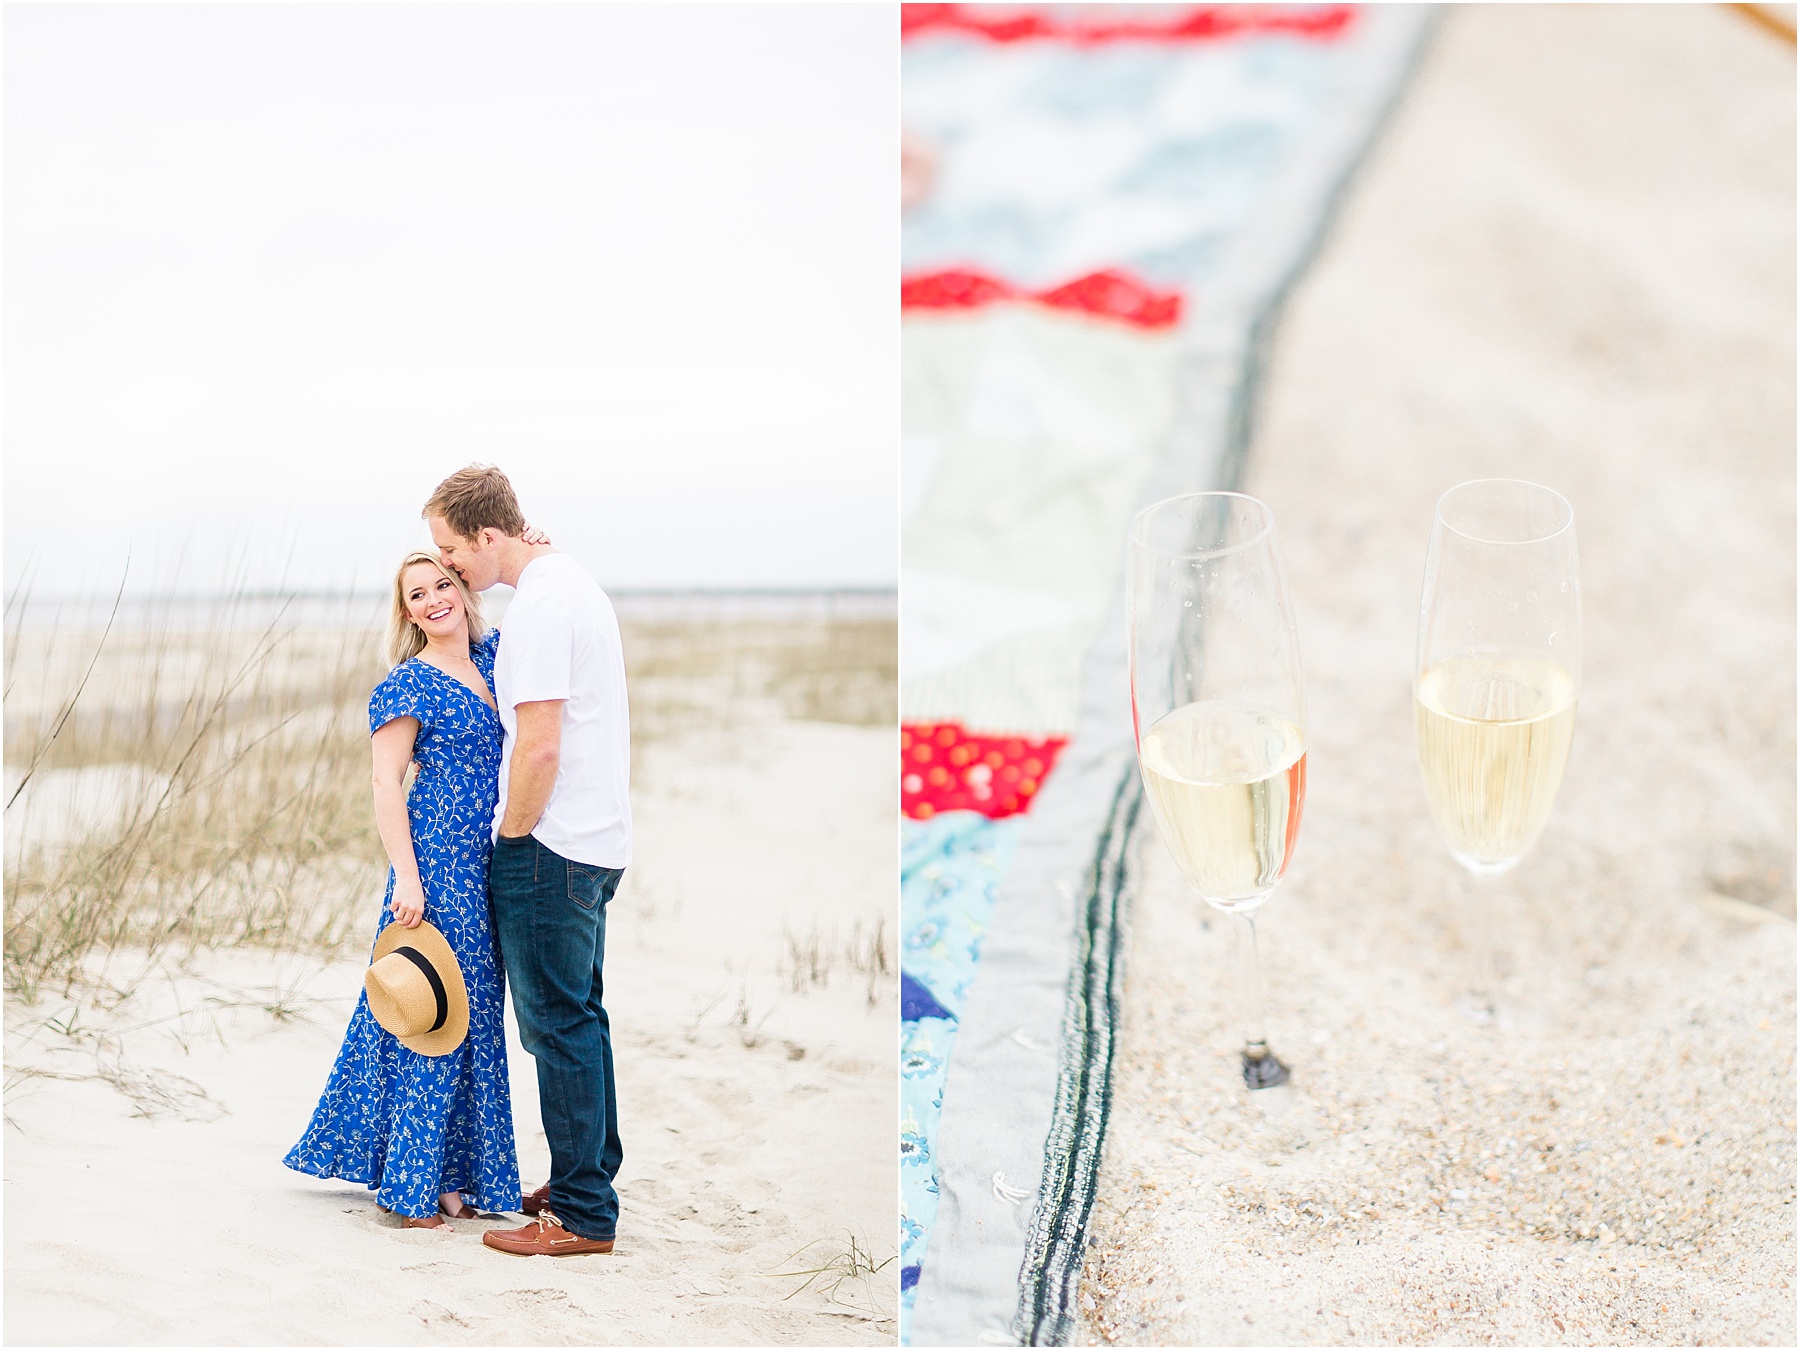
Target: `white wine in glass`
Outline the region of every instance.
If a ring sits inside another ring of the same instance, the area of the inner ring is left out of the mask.
[[[1268,1048],[1254,918],[1292,859],[1304,802],[1306,730],[1303,680],[1293,615],[1274,542],[1272,513],[1263,502],[1237,493],[1203,493],[1169,499],[1143,511],[1132,523],[1129,572],[1131,689],[1140,768],[1160,834],[1184,874],[1205,901],[1238,919],[1240,967],[1248,1024],[1242,1058],[1245,1084],[1255,1090],[1286,1082],[1289,1071]]]
[[[1414,684],[1418,752],[1432,818],[1454,857],[1477,877],[1507,872],[1530,850],[1549,817],[1569,757],[1580,678],[1581,621],[1578,564],[1572,509],[1559,493],[1516,480],[1483,480],[1454,487],[1439,500],[1425,569]],[[1491,1023],[1499,1016],[1492,965],[1492,898],[1483,895],[1476,919],[1475,957],[1464,1012],[1474,1020]]]

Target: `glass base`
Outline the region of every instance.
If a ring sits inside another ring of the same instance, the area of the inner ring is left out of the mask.
[[[1260,1055],[1253,1055],[1247,1049],[1242,1056],[1242,1068],[1244,1081],[1247,1088],[1255,1090],[1277,1087],[1288,1082],[1290,1076],[1288,1068],[1272,1053],[1265,1051]]]
[[[1515,978],[1488,992],[1467,992],[1458,998],[1456,1006],[1463,1019],[1473,1025],[1509,1031],[1538,1031],[1547,1024],[1542,1009],[1525,1000],[1523,983]]]

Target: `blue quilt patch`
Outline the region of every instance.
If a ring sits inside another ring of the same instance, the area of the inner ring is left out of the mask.
[[[947,812],[927,822],[902,822],[901,1248],[902,1333],[904,1337],[939,1196],[933,1153],[946,1073],[957,1024],[974,973],[999,883],[1013,855],[1020,819],[991,820],[974,812]]]

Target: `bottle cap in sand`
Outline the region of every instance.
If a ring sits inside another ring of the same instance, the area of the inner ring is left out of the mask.
[[[442,1056],[455,1050],[468,1034],[469,1010],[466,986],[453,950],[440,931],[426,921],[411,930],[394,921],[386,926],[378,937],[364,983],[369,1008],[376,1021],[407,1047],[425,1056]]]

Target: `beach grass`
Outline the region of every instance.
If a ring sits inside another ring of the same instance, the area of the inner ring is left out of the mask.
[[[885,916],[878,916],[871,925],[855,919],[847,932],[815,922],[803,933],[784,927],[779,968],[790,992],[801,995],[813,989],[829,987],[834,974],[842,970],[861,981],[868,1007],[876,1006],[894,971]]]
[[[197,948],[252,945],[332,951],[362,937],[386,868],[370,808],[367,696],[388,668],[374,624],[319,623],[316,600],[303,623],[292,606],[248,594],[224,596],[203,609],[138,603],[132,624],[25,625],[22,604],[7,608],[5,717],[6,808],[4,981],[8,996],[31,1004],[45,992],[83,987],[97,997],[124,995],[163,960]],[[881,725],[894,719],[897,660],[893,620],[662,620],[623,624],[636,749],[671,736],[770,717]],[[841,953],[858,972],[887,965],[885,935],[876,934],[873,949]],[[368,601],[345,596],[342,613],[369,613]]]
[[[799,1279],[803,1281],[783,1297],[791,1300],[811,1288],[817,1288],[829,1302],[874,1313],[883,1301],[873,1281],[898,1258],[893,1254],[877,1262],[870,1247],[861,1243],[853,1232],[845,1231],[840,1238],[824,1239],[807,1244],[780,1264],[797,1268],[771,1272],[770,1279]]]
[[[240,626],[228,600],[208,628],[10,631],[6,714],[6,992],[30,1002],[44,989],[81,983],[124,991],[171,949],[256,943],[331,948],[339,943],[382,854],[369,821],[367,729],[359,706],[382,671],[374,636],[352,630],[316,631],[284,625],[279,615],[258,627]]]
[[[822,619],[798,621],[629,621],[622,625],[631,691],[634,742],[640,744],[706,724],[756,713],[785,718],[887,727],[895,723],[898,667],[896,625],[893,619]]]

